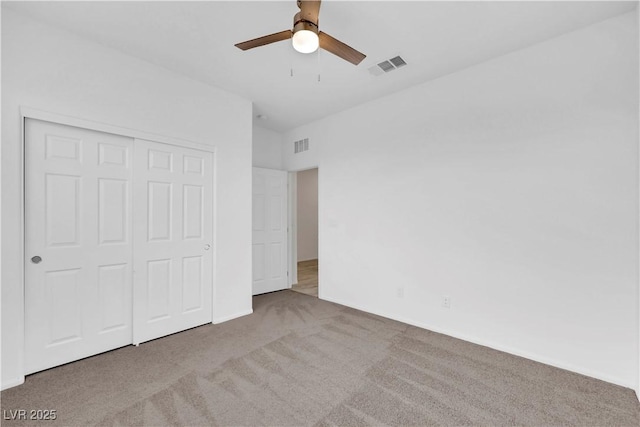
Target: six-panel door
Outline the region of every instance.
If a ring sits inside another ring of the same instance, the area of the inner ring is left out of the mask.
[[[253,168],[252,203],[253,216],[252,223],[252,250],[253,276],[252,289],[253,295],[280,290],[288,288],[287,273],[287,172],[283,171],[260,168]]]
[[[207,152],[136,139],[135,144],[135,163],[134,258],[134,343],[139,343],[207,323],[212,322],[213,234],[213,155]]]
[[[145,141],[27,118],[25,125],[25,372],[28,374],[130,344],[138,343],[210,322],[212,318],[213,255],[213,160],[210,152]]]
[[[132,340],[132,139],[119,136],[29,119],[25,124],[25,252],[26,257],[25,276],[25,370],[27,374],[129,344]]]

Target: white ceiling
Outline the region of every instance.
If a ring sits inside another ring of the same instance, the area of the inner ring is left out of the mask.
[[[268,116],[258,124],[278,131],[284,131],[356,105],[459,70],[504,54],[635,9],[637,2],[530,2],[326,1],[322,4],[319,23],[321,30],[365,53],[368,57],[357,67],[328,53],[303,55],[294,51],[289,40],[243,52],[233,46],[238,42],[291,28],[293,16],[298,10],[294,0],[283,1],[185,2],[34,2],[2,3],[6,7],[205,83],[233,92],[253,101],[255,113]],[[406,67],[376,77],[369,73],[368,68],[399,54],[409,63]]]

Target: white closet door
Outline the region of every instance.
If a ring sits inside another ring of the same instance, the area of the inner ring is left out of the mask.
[[[63,125],[28,119],[25,124],[25,256],[25,370],[28,374],[132,343],[132,210],[132,139]]]
[[[134,264],[134,343],[139,343],[207,323],[212,322],[213,239],[213,153],[136,139],[135,143]]]
[[[287,171],[258,168],[253,168],[252,202],[253,218],[253,250],[252,254],[253,272],[253,295],[280,290],[288,288],[287,271]]]

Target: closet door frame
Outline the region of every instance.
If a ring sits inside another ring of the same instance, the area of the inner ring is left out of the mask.
[[[25,316],[25,271],[27,257],[25,253],[26,244],[25,189],[25,150],[26,138],[25,126],[27,118],[44,121],[96,131],[114,134],[132,138],[148,140],[180,147],[195,149],[212,153],[213,157],[213,213],[212,218],[213,235],[212,248],[213,254],[212,297],[212,308],[215,304],[217,289],[216,275],[217,245],[217,146],[165,136],[109,124],[93,120],[54,113],[25,106],[20,106],[20,132],[19,173],[20,178],[18,183],[20,194],[20,220],[19,231],[21,237],[19,247],[13,249],[18,250],[20,270],[19,285],[19,298],[21,302],[19,306],[21,313],[20,322],[14,325],[14,330],[18,337],[21,344],[19,348],[22,376],[15,385],[23,383],[25,375],[25,335],[26,331]],[[211,316],[215,320],[215,311]]]

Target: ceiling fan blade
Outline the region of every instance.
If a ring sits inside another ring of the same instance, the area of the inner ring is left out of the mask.
[[[340,41],[321,31],[319,33],[319,46],[324,49],[353,64],[357,65],[367,56]]]
[[[301,14],[300,17],[305,20],[313,22],[317,25],[318,23],[319,13],[321,1],[309,0],[298,0],[298,4],[301,10]]]
[[[292,30],[286,30],[284,31],[265,36],[243,42],[234,45],[242,50],[246,50],[280,41],[292,38]]]

